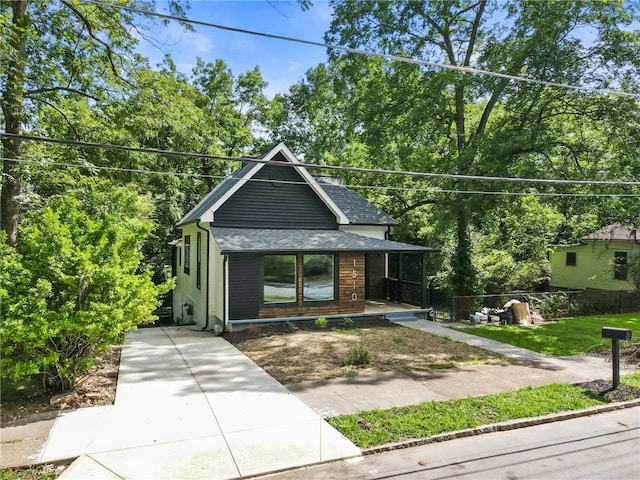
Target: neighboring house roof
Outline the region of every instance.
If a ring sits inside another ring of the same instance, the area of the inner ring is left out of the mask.
[[[614,223],[581,238],[585,240],[640,240],[638,232],[635,227],[618,223]]]
[[[331,177],[314,177],[323,190],[328,194],[348,218],[350,224],[369,225],[397,225],[398,221],[393,218],[368,201],[364,197],[342,185],[339,179]]]
[[[329,252],[344,251],[392,252],[423,252],[436,251],[436,249],[413,245],[387,240],[372,238],[337,230],[263,229],[235,228],[212,227],[213,236],[222,254],[235,253],[258,253],[273,252],[284,253],[304,251]]]
[[[342,185],[334,179],[319,177],[312,177],[305,168],[295,168],[298,172],[320,198],[335,215],[339,224],[366,225],[398,225],[397,221],[369,202],[365,198]],[[211,214],[223,204],[236,191],[248,181],[278,153],[282,153],[291,163],[300,163],[284,144],[280,144],[260,157],[261,163],[249,163],[224,180],[206,196],[176,224],[177,227],[198,221],[210,221]]]

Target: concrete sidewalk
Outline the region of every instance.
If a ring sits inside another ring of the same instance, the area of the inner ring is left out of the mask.
[[[83,409],[62,414],[55,423],[40,459],[43,463],[80,456],[62,475],[63,479],[109,478],[153,479],[234,478],[358,456],[360,451],[311,409],[222,338],[181,327],[139,330],[131,335],[123,347],[116,399],[114,406]]]
[[[287,385],[288,389],[297,395],[324,417],[328,417],[376,408],[383,409],[411,405],[426,401],[433,401],[482,395],[553,383],[574,383],[611,377],[612,371],[611,363],[607,359],[583,356],[553,357],[448,328],[435,322],[424,320],[413,320],[393,323],[464,343],[497,353],[511,359],[511,363],[467,365],[458,368],[428,371],[418,376],[409,376],[400,372],[387,372],[364,377],[340,378]],[[623,369],[622,373],[632,373]]]

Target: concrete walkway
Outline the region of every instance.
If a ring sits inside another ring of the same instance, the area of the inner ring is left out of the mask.
[[[433,401],[482,395],[553,383],[573,383],[612,377],[611,363],[607,359],[583,356],[553,357],[448,328],[435,322],[424,320],[403,321],[393,323],[464,343],[497,353],[512,360],[508,363],[468,365],[452,369],[432,370],[416,375],[409,376],[400,372],[388,372],[362,377],[340,378],[287,385],[288,389],[297,395],[324,417],[353,413],[363,410],[378,408],[382,409],[412,405],[426,401]],[[621,373],[631,373],[632,369],[626,372],[623,368]]]
[[[141,329],[131,335],[123,347],[115,405],[83,409],[62,414],[55,423],[39,461],[46,462],[79,457],[62,475],[62,479],[145,479],[234,478],[359,456],[360,450],[329,425],[315,412],[222,338],[182,327]]]

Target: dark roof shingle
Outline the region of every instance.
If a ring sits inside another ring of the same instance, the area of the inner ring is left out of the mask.
[[[308,230],[286,229],[256,229],[212,227],[213,236],[222,254],[233,253],[258,253],[273,252],[284,253],[305,251],[306,252],[338,252],[342,251],[375,252],[424,252],[435,251],[435,249],[393,241],[368,237],[338,230]]]

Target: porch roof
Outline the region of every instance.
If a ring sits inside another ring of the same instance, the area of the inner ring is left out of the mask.
[[[225,228],[212,226],[211,230],[215,241],[223,254],[234,253],[259,253],[276,252],[280,253],[299,252],[341,252],[408,252],[423,253],[438,250],[431,248],[393,241],[373,238],[337,230],[268,229]]]

